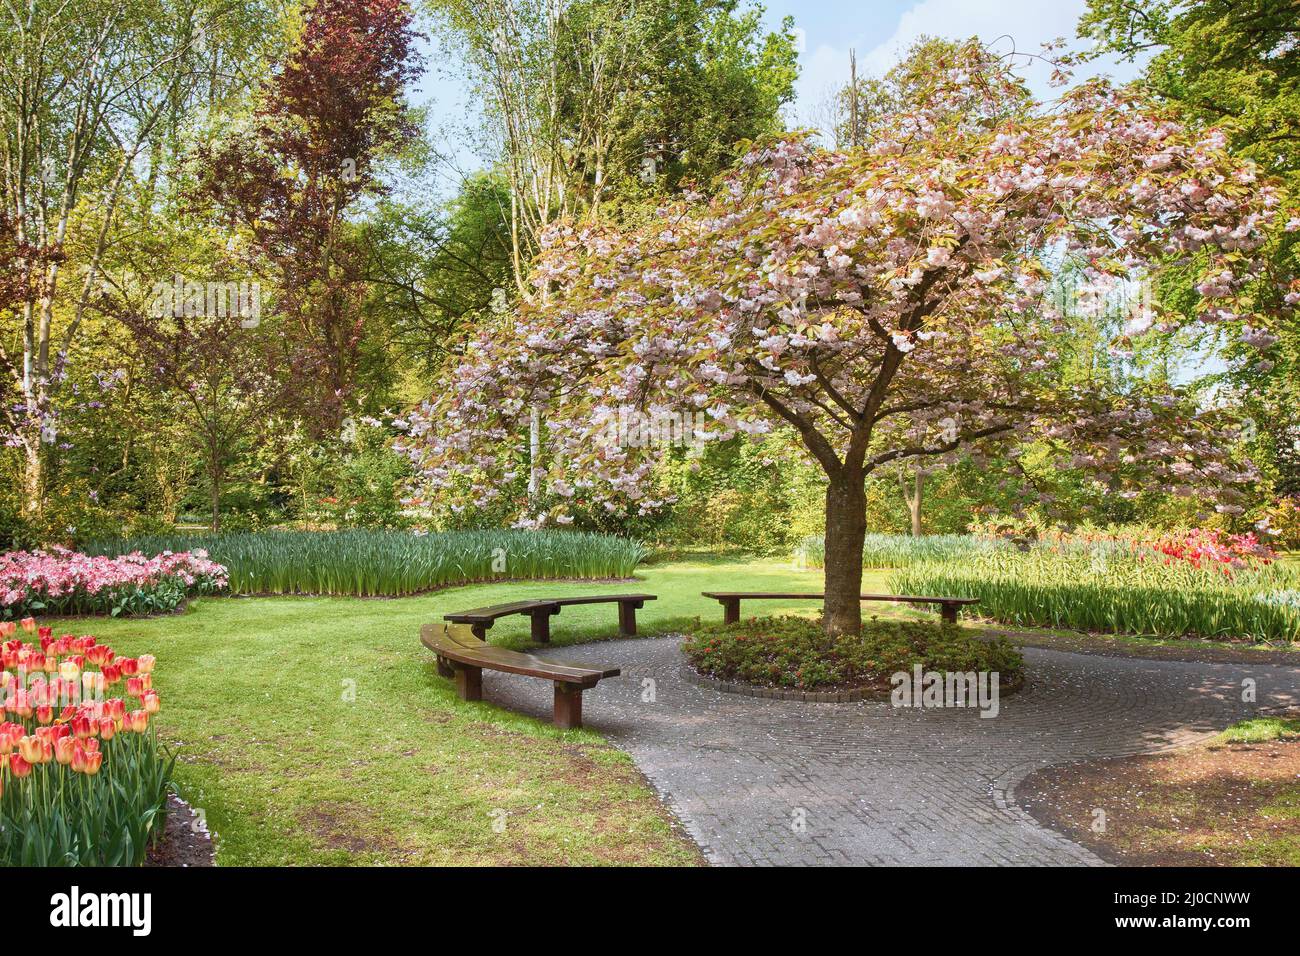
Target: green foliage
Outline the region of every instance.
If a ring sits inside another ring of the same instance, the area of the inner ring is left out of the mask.
[[[230,591],[236,594],[303,594],[401,597],[442,587],[496,579],[601,579],[630,577],[647,552],[639,542],[588,533],[559,531],[464,531],[427,534],[379,530],[323,532],[272,531],[215,535],[174,536],[99,542],[87,548],[88,553],[113,555],[139,550],[147,555],[204,548],[212,559],[228,568]]]
[[[1097,40],[1103,49],[1133,57],[1156,50],[1143,74],[1143,82],[1205,123],[1226,123],[1239,148],[1268,167],[1281,171],[1300,170],[1300,55],[1295,42],[1300,32],[1292,0],[1154,0],[1139,4],[1126,0],[1091,0],[1078,28],[1081,35]]]
[[[127,528],[127,537],[144,537],[165,535],[173,533],[175,529],[175,522],[149,513],[138,513],[130,516]],[[102,538],[103,534],[96,537]]]
[[[839,686],[885,685],[893,673],[910,672],[918,664],[925,670],[960,672],[979,671],[999,672],[1004,680],[1014,679],[1024,666],[1022,656],[1004,640],[982,641],[954,624],[873,619],[865,622],[860,634],[827,637],[818,621],[796,617],[753,618],[734,624],[696,624],[682,649],[696,670],[715,678],[769,686],[807,688]]]
[[[392,331],[392,347],[425,372],[435,374],[467,324],[485,317],[494,306],[493,297],[513,289],[509,224],[510,199],[507,186],[497,173],[479,173],[467,178],[456,197],[440,208],[383,201],[362,228],[369,255],[368,271],[372,286],[369,307],[372,316]]]
[[[411,475],[408,463],[394,452],[389,442],[389,435],[383,428],[366,425],[356,427],[351,446],[338,465],[334,482],[334,499],[326,511],[338,527],[396,529],[406,528],[411,522],[403,513],[401,488]]]
[[[975,554],[958,561],[929,561],[903,567],[890,574],[888,586],[892,592],[979,598],[975,611],[1006,624],[1175,638],[1250,639],[1262,641],[1294,641],[1300,639],[1300,575],[1280,563],[1239,570],[1230,576],[1218,567],[1199,569],[1184,561],[1166,562],[1155,552],[1146,557],[1123,546],[1058,549],[1042,546],[1026,551],[1003,549]]]
[[[661,487],[674,498],[666,521],[658,528],[646,531],[660,544],[705,546],[718,550],[742,550],[759,554],[787,554],[800,535],[819,529],[823,510],[824,484],[817,471],[802,458],[792,453],[785,435],[778,435],[763,443],[740,439],[705,447],[692,453],[676,453],[661,465]]]
[[[1010,542],[967,535],[926,535],[918,537],[893,534],[867,534],[864,543],[864,569],[899,568],[926,561],[959,561],[975,555],[1011,547]],[[796,550],[796,557],[804,566],[824,568],[825,558],[824,536],[809,536],[801,541]]]
[[[537,228],[559,216],[650,215],[657,200],[689,183],[706,184],[740,155],[739,144],[782,129],[781,108],[793,100],[798,64],[793,22],[787,18],[776,32],[763,31],[761,6],[730,0],[580,0],[556,6],[531,0],[429,0],[428,5],[442,23],[450,46],[462,52],[497,135],[504,140],[503,168],[517,177],[512,184],[522,257],[531,258]],[[498,39],[510,35],[508,49]]]
[[[43,510],[34,515],[24,513],[18,496],[0,493],[0,537],[5,550],[28,550],[53,546],[77,547],[87,540],[120,534],[126,520],[123,514],[100,504],[94,491],[84,480],[72,477],[58,483]]]
[[[740,156],[738,144],[781,130],[780,108],[793,100],[798,63],[792,17],[784,19],[778,32],[763,34],[760,6],[742,7],[739,0],[704,2],[697,0],[667,0],[650,23],[648,74],[654,94],[644,103],[622,135],[628,136],[629,148],[645,148],[644,144],[659,144],[663,151],[658,172],[662,183],[672,190],[687,182],[706,183]]]
[[[151,842],[163,832],[167,808],[167,796],[175,758],[167,756],[151,728],[145,733],[120,733],[102,744],[103,768],[93,776],[73,772],[70,767],[54,762],[32,766],[31,776],[21,779],[7,772],[0,800],[0,866],[137,866],[143,863]]]
[[[1300,550],[1300,497],[1280,498],[1273,504],[1262,509],[1259,516],[1261,520],[1266,521],[1271,533],[1269,540],[1275,547],[1287,550]]]

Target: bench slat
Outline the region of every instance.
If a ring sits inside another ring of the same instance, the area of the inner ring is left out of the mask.
[[[592,669],[552,663],[527,654],[482,643],[469,634],[457,635],[454,628],[443,625],[427,624],[421,630],[421,642],[436,654],[469,666],[480,667],[563,682],[592,686],[602,678],[619,676],[619,668]]]
[[[703,596],[717,600],[723,607],[724,624],[734,624],[740,621],[740,604],[742,600],[786,599],[795,600],[824,600],[824,593],[802,592],[701,592]],[[940,605],[942,619],[946,622],[956,624],[959,607],[978,603],[978,599],[972,598],[894,595],[860,594],[860,601],[886,601],[899,603],[930,604]]]
[[[547,599],[562,606],[569,606],[602,603],[620,603],[643,602],[657,599],[656,595],[642,594],[617,594],[619,595],[582,596],[553,599]]]
[[[701,592],[703,596],[719,600],[728,599],[812,599],[824,600],[824,593],[802,592]],[[966,604],[979,603],[977,598],[944,597],[900,595],[860,594],[860,600],[869,601],[882,601],[918,603]]]
[[[451,613],[444,615],[444,619],[458,623],[469,623],[484,621],[545,608],[605,603],[623,603],[642,602],[657,599],[655,595],[643,594],[621,594],[615,595],[581,596],[562,598],[546,598],[521,601]]]
[[[556,602],[552,601],[524,601],[451,613],[444,615],[444,619],[456,623],[476,623],[482,621],[492,621],[501,617],[543,609],[549,606],[557,606]]]
[[[549,617],[559,614],[561,607],[574,605],[617,604],[619,613],[619,633],[624,636],[636,636],[635,612],[648,601],[657,599],[654,594],[585,595],[557,598],[542,598],[508,603],[446,614],[443,619],[454,623],[471,625],[477,639],[486,640],[486,633],[499,618],[516,614],[525,614],[531,617],[531,634],[534,641],[540,643],[550,642]]]

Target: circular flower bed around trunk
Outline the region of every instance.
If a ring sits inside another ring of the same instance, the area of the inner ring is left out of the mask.
[[[802,689],[889,689],[893,675],[913,672],[918,665],[926,672],[996,672],[1005,683],[1018,683],[1023,667],[1023,656],[1004,639],[984,640],[955,625],[935,622],[872,619],[864,623],[861,634],[827,638],[819,621],[795,617],[760,617],[729,625],[698,625],[682,645],[683,651],[697,673],[722,681],[745,683],[763,687]]]

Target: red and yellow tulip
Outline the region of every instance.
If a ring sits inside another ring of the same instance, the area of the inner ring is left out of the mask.
[[[171,767],[150,727],[150,718],[161,710],[161,700],[151,681],[157,660],[150,654],[124,659],[90,635],[55,637],[51,628],[28,618],[19,623],[0,622],[0,818],[0,831],[16,835],[0,844],[0,865],[23,864],[50,865],[75,860],[84,865],[139,864],[162,816]],[[127,695],[107,698],[103,695],[125,679]],[[19,631],[37,636],[33,644],[14,636]],[[127,697],[138,700],[138,707],[128,710]],[[130,832],[130,839],[119,839],[124,828]]]

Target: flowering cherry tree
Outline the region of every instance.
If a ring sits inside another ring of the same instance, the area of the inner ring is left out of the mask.
[[[858,629],[865,515],[864,479],[882,465],[1012,449],[1029,439],[1052,443],[1067,465],[1091,470],[1118,492],[1155,483],[1184,492],[1214,486],[1223,509],[1233,509],[1234,488],[1253,479],[1251,466],[1231,463],[1228,424],[1181,393],[1111,388],[1069,375],[1072,315],[1044,294],[1062,262],[1075,263],[1101,303],[1109,290],[1173,267],[1199,270],[1199,302],[1189,311],[1144,304],[1124,328],[1123,339],[1200,322],[1224,326],[1266,348],[1272,338],[1245,291],[1262,267],[1257,253],[1270,237],[1278,199],[1249,164],[1230,159],[1218,132],[1195,133],[1100,83],[1077,88],[1048,110],[998,110],[999,101],[1023,103],[1015,79],[975,57],[951,65],[924,108],[894,118],[867,146],[846,152],[823,151],[797,135],[755,146],[711,198],[691,194],[641,228],[557,226],[535,270],[538,300],[477,333],[441,391],[407,418],[401,446],[433,486],[465,495],[468,506],[484,506],[517,471],[520,423],[533,403],[547,407],[546,454],[532,463],[561,505],[524,521],[566,521],[565,504],[653,509],[654,445],[626,447],[610,439],[609,421],[630,406],[652,416],[705,412],[696,439],[718,440],[790,426],[826,475],[826,627],[829,634]],[[984,97],[980,111],[950,106]]]

